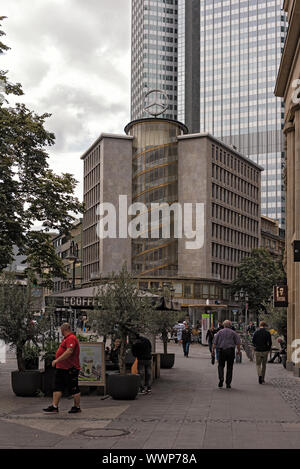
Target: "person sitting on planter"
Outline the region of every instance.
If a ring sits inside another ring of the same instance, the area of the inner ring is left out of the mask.
[[[146,394],[151,393],[151,388],[152,366],[152,354],[151,356],[152,349],[151,342],[145,337],[143,337],[137,334],[133,338],[133,343],[131,348],[133,356],[137,358],[138,362],[138,372],[141,377],[141,385],[140,394]]]
[[[58,405],[64,390],[67,386],[70,395],[74,396],[74,405],[68,413],[76,413],[81,412],[80,405],[80,392],[78,384],[78,379],[80,367],[80,362],[79,358],[80,354],[80,350],[79,341],[72,331],[69,323],[64,323],[61,327],[61,332],[63,336],[63,340],[56,353],[56,358],[52,363],[52,367],[56,368],[55,377],[55,382],[53,396],[53,403],[47,408],[42,410],[47,413],[58,413]]]

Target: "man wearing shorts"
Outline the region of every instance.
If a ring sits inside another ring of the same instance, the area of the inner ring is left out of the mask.
[[[80,405],[80,392],[78,384],[78,378],[80,367],[79,354],[80,356],[80,348],[78,338],[71,332],[70,324],[64,323],[61,327],[61,332],[63,336],[63,340],[56,353],[56,358],[52,363],[52,367],[56,367],[55,376],[55,382],[53,396],[53,403],[47,408],[42,410],[46,413],[59,413],[58,405],[64,390],[67,388],[70,396],[71,394],[74,399],[74,405],[68,413],[76,413],[81,412]]]

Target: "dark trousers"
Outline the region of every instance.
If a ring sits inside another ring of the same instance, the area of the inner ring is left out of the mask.
[[[189,352],[190,342],[182,342],[183,352],[184,352],[184,356],[188,356]]]
[[[138,373],[140,374],[141,378],[141,388],[145,388],[143,387],[149,388],[151,387],[152,367],[152,360],[144,360],[138,359]]]
[[[219,377],[219,381],[223,382],[224,380],[224,369],[226,364],[227,364],[226,373],[226,384],[231,384],[233,371],[233,367],[235,356],[235,348],[231,348],[227,349],[220,349],[219,352],[218,371]]]

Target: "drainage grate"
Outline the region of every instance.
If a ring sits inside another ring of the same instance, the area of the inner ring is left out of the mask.
[[[110,438],[121,437],[129,435],[131,433],[127,430],[121,429],[117,429],[101,428],[103,429],[95,428],[91,428],[82,430],[76,432],[76,434],[83,436],[87,438]]]

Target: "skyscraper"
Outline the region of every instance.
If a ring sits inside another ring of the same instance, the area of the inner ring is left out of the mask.
[[[144,112],[145,102],[144,96],[150,89],[159,89],[164,91],[168,95],[169,103],[169,109],[162,117],[166,118],[177,119],[178,64],[178,17],[177,0],[132,0],[132,33],[131,68],[132,72],[131,77],[131,119],[133,120],[149,116]]]
[[[286,30],[286,18],[281,9],[281,0],[177,0],[173,0],[172,10],[178,27],[174,28],[172,39],[177,46],[173,48],[173,61],[177,63],[176,72],[174,67],[172,77],[177,86],[173,90],[173,102],[177,99],[177,112],[169,116],[179,120],[186,124],[191,133],[208,132],[234,147],[266,169],[262,175],[262,214],[279,220],[283,228],[285,224],[285,196],[282,178],[282,166],[284,162],[282,124],[283,126],[283,104],[281,99],[274,96],[274,87]],[[132,85],[133,95],[138,88],[141,93],[137,99],[140,103],[139,111],[135,102],[136,115],[132,114],[132,119],[143,116],[143,93],[150,88],[162,87],[168,83],[158,79],[154,82],[155,69],[153,59],[147,58],[148,37],[159,45],[159,34],[156,26],[163,23],[167,1],[133,0],[135,14],[139,4],[139,20],[134,13],[132,19],[133,31],[137,22],[141,30],[139,35],[132,35],[133,48],[144,49],[145,54],[142,86],[138,87],[142,80],[136,80],[136,61],[132,61]],[[156,24],[149,16],[147,8],[157,8]],[[150,74],[150,63],[153,67]],[[150,47],[155,46],[150,42]]]

